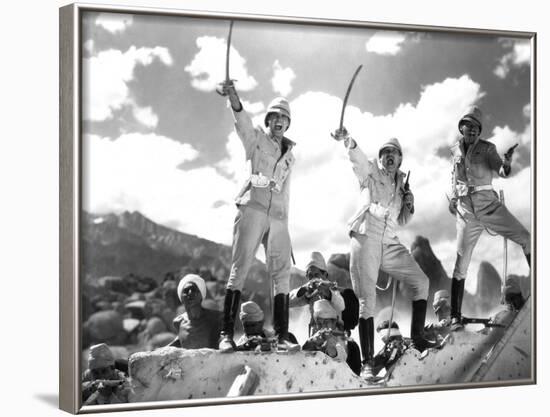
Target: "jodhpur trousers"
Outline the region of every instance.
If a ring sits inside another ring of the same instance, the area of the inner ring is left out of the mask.
[[[481,234],[486,227],[492,231],[516,243],[521,246],[525,254],[530,254],[530,234],[524,226],[509,212],[507,208],[496,200],[491,203],[488,207],[473,213],[472,206],[468,198],[468,196],[466,202],[470,204],[466,204],[461,201],[458,210],[461,215],[457,214],[456,218],[457,240],[457,257],[452,277],[461,280],[466,279],[467,274],[473,251]]]
[[[264,244],[268,275],[272,279],[274,287],[274,294],[288,294],[289,286],[291,262],[291,247],[287,221],[271,217],[264,211],[246,206],[240,206],[234,223],[231,270],[226,288],[241,291],[253,263],[260,244]]]
[[[392,277],[400,281],[407,289],[406,293],[410,295],[413,301],[427,299],[429,288],[429,280],[414,259],[409,251],[399,242],[383,243],[383,238],[376,236],[369,236],[352,232],[351,241],[350,273],[353,288],[359,300],[360,306],[359,316],[366,319],[374,316],[376,304],[376,285],[379,269],[387,273]]]

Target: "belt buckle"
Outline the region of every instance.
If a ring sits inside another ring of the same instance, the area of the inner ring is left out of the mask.
[[[473,185],[468,185],[467,188],[467,193],[469,194],[473,194],[475,192],[475,188],[477,188]]]
[[[257,188],[267,188],[270,183],[269,178],[260,173],[258,174],[253,174],[251,177],[251,181],[253,186]]]

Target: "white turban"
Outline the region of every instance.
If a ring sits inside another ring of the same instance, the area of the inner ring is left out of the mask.
[[[182,302],[182,291],[186,284],[191,283],[195,284],[199,290],[202,296],[203,300],[206,298],[206,285],[204,279],[199,276],[195,274],[187,274],[180,280],[178,285],[177,292],[180,302]]]

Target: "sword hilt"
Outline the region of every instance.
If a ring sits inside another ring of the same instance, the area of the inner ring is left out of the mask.
[[[333,132],[330,133],[333,139],[340,141],[344,139],[348,132],[347,131],[344,127],[341,126]]]
[[[219,83],[218,86],[217,88],[216,86],[216,91],[219,95],[224,97],[228,95],[224,92],[224,88],[232,86],[234,86],[234,82],[238,81],[234,79],[230,79]]]

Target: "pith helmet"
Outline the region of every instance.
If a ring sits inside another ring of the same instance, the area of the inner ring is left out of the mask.
[[[310,258],[310,262],[306,265],[306,270],[313,266],[317,267],[318,269],[322,271],[327,272],[327,268],[325,260],[323,256],[320,252],[312,252]]]
[[[400,144],[397,138],[391,138],[379,148],[379,159],[380,157],[383,149],[388,148],[393,148],[398,150],[401,156],[402,156],[402,149]]]
[[[458,128],[460,132],[460,130],[462,125],[465,121],[469,121],[474,123],[478,125],[481,133],[482,125],[482,113],[480,109],[476,106],[472,106],[460,120],[458,124]]]
[[[109,366],[114,366],[115,360],[112,352],[108,346],[104,342],[90,347],[89,352],[88,361],[88,365],[90,370],[108,367]]]
[[[265,118],[264,119],[264,124],[267,128],[268,122],[267,124],[268,116],[272,113],[276,113],[288,117],[289,121],[289,126],[290,124],[291,116],[289,103],[286,98],[281,97],[277,97],[270,103],[267,109]]]
[[[264,314],[262,310],[256,302],[249,301],[241,304],[241,308],[239,316],[241,322],[258,322],[264,320]]]

